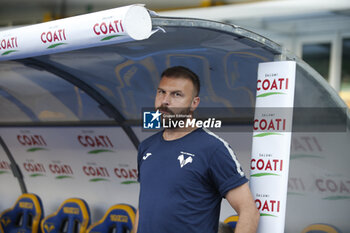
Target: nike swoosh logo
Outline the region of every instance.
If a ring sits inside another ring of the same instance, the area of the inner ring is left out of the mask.
[[[143,160],[146,160],[150,155],[151,157],[152,153],[147,153],[145,154],[147,155],[143,156]]]

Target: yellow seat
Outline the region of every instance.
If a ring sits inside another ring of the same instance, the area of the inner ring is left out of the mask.
[[[90,215],[90,211],[88,205],[84,200],[77,198],[71,198],[64,201],[59,208],[55,213],[48,216],[42,221],[41,226],[42,233],[85,233],[87,229],[91,222]]]
[[[40,233],[40,222],[42,219],[44,214],[43,212],[43,208],[41,200],[37,195],[30,193],[25,193],[20,196],[15,203],[13,207],[2,212],[0,216],[0,233],[17,233],[19,232],[24,233]]]
[[[98,233],[113,232],[120,233],[129,232],[132,230],[135,220],[135,216],[136,212],[135,208],[129,205],[123,204],[118,204],[109,208],[102,219],[96,223],[90,226],[88,230],[87,229],[87,233]]]
[[[231,226],[233,230],[234,228],[235,230],[236,225],[238,221],[238,217],[239,218],[237,215],[233,215],[229,217],[224,220],[224,224],[225,223]]]

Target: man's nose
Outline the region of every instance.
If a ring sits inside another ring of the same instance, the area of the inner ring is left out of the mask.
[[[169,105],[170,103],[170,95],[169,94],[165,94],[162,99],[162,105]]]

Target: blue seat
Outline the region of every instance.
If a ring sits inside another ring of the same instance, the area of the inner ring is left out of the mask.
[[[237,215],[233,215],[229,217],[224,220],[224,223],[229,225],[229,226],[233,228],[231,229],[235,229],[236,225],[238,221],[238,217],[239,218]]]
[[[13,207],[2,212],[0,216],[0,229],[1,233],[19,233],[17,232],[26,233],[40,233],[40,223],[43,218],[44,213],[42,204],[41,200],[37,195],[30,193],[25,193],[20,196],[15,203]]]
[[[324,224],[318,223],[319,224],[314,224],[310,225],[307,227],[303,229],[302,233],[341,233],[341,231],[334,226],[328,224]]]
[[[90,212],[89,208],[87,204],[84,200],[77,198],[71,198],[64,201],[59,208],[55,213],[48,216],[42,221],[41,225],[41,229],[43,233],[85,233],[87,229],[91,222],[90,216]]]
[[[136,211],[135,208],[129,205],[123,204],[118,204],[109,208],[101,220],[91,225],[87,231],[87,233],[124,233],[129,232],[131,231],[134,224],[135,220]]]

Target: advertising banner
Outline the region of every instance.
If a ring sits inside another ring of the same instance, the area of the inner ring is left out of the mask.
[[[78,16],[72,17],[54,21],[13,29],[2,31],[0,33],[0,60],[6,60],[30,57],[67,51],[109,44],[120,43],[133,40],[140,40],[147,39],[152,33],[152,26],[151,17],[147,9],[140,5],[132,5],[124,7]]]
[[[295,79],[296,63],[292,61],[284,61],[280,62],[259,63],[257,84],[256,103],[256,108],[254,122],[254,128],[252,146],[252,156],[250,164],[250,183],[254,199],[261,216],[258,231],[260,233],[280,233],[284,232],[284,224],[285,220],[288,177],[289,162],[291,143],[291,129],[292,125]]]
[[[137,153],[136,149],[120,127],[110,127],[106,128],[98,127],[54,127],[32,128],[28,127],[24,129],[18,128],[2,128],[0,133],[13,155],[23,175],[28,191],[35,193],[41,197],[45,208],[45,213],[53,213],[64,200],[73,197],[83,198],[89,204],[94,220],[98,220],[112,204],[125,203],[137,207],[138,201],[139,186],[137,180]],[[8,171],[8,162],[0,157],[2,167],[1,171]],[[18,187],[18,181],[14,184]]]

